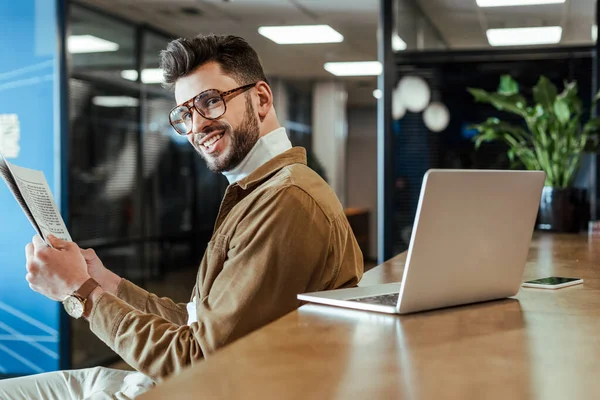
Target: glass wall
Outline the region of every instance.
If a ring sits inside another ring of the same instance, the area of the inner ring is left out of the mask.
[[[499,111],[489,104],[475,101],[467,88],[477,88],[492,92],[499,90],[501,78],[509,76],[518,82],[520,92],[529,102],[533,101],[533,88],[543,75],[562,92],[564,80],[577,82],[584,110],[589,110],[594,84],[592,28],[595,2],[567,2],[560,4],[523,7],[484,7],[486,1],[461,2],[396,0],[395,37],[391,40],[395,51],[396,77],[392,95],[394,104],[392,117],[394,182],[392,216],[393,254],[407,250],[410,239],[423,176],[429,168],[504,169],[525,167],[509,160],[507,145],[500,141],[485,143],[476,151],[472,137],[477,133],[469,127],[492,117],[521,126],[524,121],[513,114]],[[592,165],[586,157],[573,185],[593,190],[590,178]],[[535,29],[555,26],[554,30],[545,31],[534,44]],[[505,28],[534,29],[515,36]],[[590,117],[587,111],[581,116],[584,121]],[[545,19],[543,25],[536,17]],[[554,39],[553,31],[560,32]]]
[[[158,69],[159,53],[172,38],[77,4],[71,4],[69,17],[70,33],[70,53],[69,102],[70,125],[69,140],[70,180],[69,184],[70,230],[74,240],[82,247],[93,247],[106,266],[118,274],[148,289],[182,302],[188,302],[199,263],[210,235],[227,182],[224,177],[210,172],[184,137],[177,135],[168,123],[168,112],[174,105],[173,93],[161,87],[162,72]],[[73,368],[109,362],[116,355],[89,331],[87,323],[73,320]],[[84,44],[79,47],[71,45],[78,40]]]
[[[188,141],[186,137],[179,135],[172,129],[168,121],[168,114],[174,105],[174,97],[171,91],[163,88],[155,77],[160,77],[162,73],[159,69],[159,52],[166,47],[167,37],[154,32],[144,32],[143,40],[141,88],[143,100],[141,112],[143,123],[142,149],[144,207],[142,220],[145,242],[143,256],[149,279],[159,277],[165,273],[165,268],[172,270],[200,260],[204,249],[201,244],[211,234],[222,195],[227,185],[226,179],[209,171]]]

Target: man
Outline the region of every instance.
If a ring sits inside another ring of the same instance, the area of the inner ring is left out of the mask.
[[[167,298],[160,298],[109,271],[91,250],[80,250],[76,244],[49,237],[50,247],[37,235],[26,248],[28,281],[32,289],[63,303],[70,316],[87,318],[92,331],[139,373],[100,368],[43,374],[0,382],[0,398],[99,398],[100,394],[117,398],[130,398],[148,389],[152,384],[202,360],[218,349],[284,315],[300,306],[296,298],[297,293],[355,286],[363,274],[362,255],[339,201],[328,185],[306,165],[306,154],[303,148],[292,148],[285,131],[279,124],[273,105],[273,96],[256,52],[241,38],[230,36],[200,36],[191,40],[175,39],[161,54],[165,80],[174,90],[177,105],[168,116],[174,129],[186,137],[212,171],[223,173],[229,181],[212,236],[200,266],[190,304],[177,304]]]

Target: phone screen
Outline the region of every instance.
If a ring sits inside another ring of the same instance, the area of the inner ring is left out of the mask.
[[[533,280],[527,281],[526,283],[538,284],[551,285],[558,285],[562,284],[579,280],[579,278],[575,278],[553,277],[546,277],[548,278],[544,278]]]

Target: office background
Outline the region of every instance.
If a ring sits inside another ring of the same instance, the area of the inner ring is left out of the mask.
[[[597,87],[596,1],[581,0],[542,6],[482,8],[474,1],[446,0],[343,0],[153,1],[104,0],[66,1],[25,0],[16,4],[0,4],[0,31],[5,31],[0,49],[11,55],[0,68],[0,119],[17,114],[20,125],[20,152],[9,161],[45,172],[73,237],[82,247],[93,247],[109,268],[146,288],[179,301],[186,301],[228,181],[208,171],[186,140],[173,132],[166,117],[174,102],[172,93],[160,87],[159,53],[172,38],[200,33],[232,33],[246,37],[260,54],[275,95],[275,108],[294,145],[307,147],[313,168],[324,174],[346,207],[367,218],[357,223],[367,262],[385,259],[407,249],[423,174],[430,168],[509,168],[505,145],[491,142],[476,152],[468,125],[499,114],[492,107],[475,102],[465,89],[473,86],[495,91],[501,75],[510,74],[526,89],[544,75],[561,88],[564,80],[577,80],[586,110]],[[30,292],[24,280],[22,248],[34,233],[7,190],[0,190],[0,203],[4,209],[0,229],[3,276],[0,292],[0,374],[25,374],[67,367],[78,368],[113,362],[116,356],[88,330],[86,322],[68,320],[58,305]],[[423,120],[424,110],[416,112],[392,110],[393,89],[403,77],[421,77],[427,84],[431,100],[444,104],[450,120],[441,132],[431,131]],[[342,43],[282,46],[258,34],[258,26],[327,23],[345,36]],[[527,25],[563,27],[559,43],[521,47],[493,48],[486,39],[485,29]],[[326,61],[370,61],[380,59],[384,73],[361,76],[334,76],[322,67]],[[576,180],[576,186],[586,189],[590,218],[596,218],[596,155],[588,155]],[[90,52],[69,38],[89,36],[104,39],[112,50]],[[386,39],[377,42],[379,28]]]

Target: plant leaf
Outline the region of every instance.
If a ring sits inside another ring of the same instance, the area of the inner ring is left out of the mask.
[[[521,145],[516,146],[512,147],[508,150],[507,154],[513,168],[517,166],[518,164],[515,159],[516,157],[524,165],[526,169],[531,170],[540,170],[541,168],[539,163],[534,153],[531,149]]]
[[[580,164],[581,153],[587,151],[596,151],[600,141],[600,116],[591,119],[582,127],[582,102],[578,93],[577,82],[564,82],[563,91],[559,95],[555,85],[542,75],[533,89],[534,104],[527,105],[525,98],[516,91],[511,77],[507,76],[500,83],[497,93],[489,93],[480,89],[468,89],[476,101],[490,104],[499,110],[511,112],[524,117],[526,128],[504,122],[496,118],[490,118],[484,122],[475,126],[478,132],[474,139],[477,148],[485,141],[499,140],[508,145],[507,156],[513,166],[518,162],[530,170],[543,170],[546,174],[546,184],[558,188],[571,186]],[[600,97],[600,91],[594,98],[594,108]]]
[[[496,118],[489,118],[484,122],[473,127],[480,132],[473,139],[475,143],[475,148],[478,149],[482,143],[497,140],[501,140],[507,143],[510,149],[513,149],[511,154],[507,155],[510,157],[516,155],[519,159],[525,163],[522,156],[524,152],[529,151],[533,156],[533,153],[528,148],[527,132],[523,128],[504,122],[503,122]]]
[[[541,76],[537,83],[533,89],[533,95],[535,102],[541,105],[546,111],[551,111],[554,103],[557,96],[557,89],[555,85],[548,80],[545,76]]]
[[[500,79],[500,83],[498,89],[498,93],[505,95],[519,94],[519,85],[510,75],[506,74],[507,75],[502,75]]]
[[[593,133],[598,133],[600,130],[600,117],[594,117],[596,118],[592,118],[584,125],[583,132],[584,134]]]
[[[569,122],[571,115],[569,107],[567,101],[558,97],[554,103],[554,112],[556,116],[560,123],[564,125]]]
[[[481,89],[468,88],[469,93],[471,93],[476,101],[490,104],[500,111],[507,111],[521,116],[526,117],[527,113],[526,109],[527,105],[525,98],[518,94],[506,95],[498,93],[491,93]]]
[[[561,92],[558,96],[558,97],[563,98],[572,98],[577,97],[578,90],[578,86],[576,81],[568,82],[565,79],[564,83],[564,87],[563,92]]]
[[[581,100],[578,95],[578,87],[576,81],[570,82],[564,81],[564,90],[557,96],[557,100],[560,99],[565,101],[569,108],[572,114],[576,115],[580,115],[582,112],[582,104]]]

